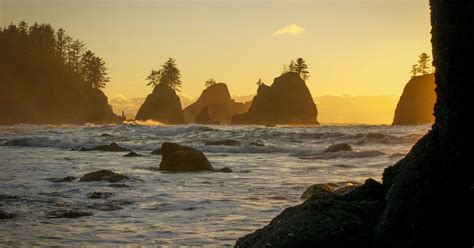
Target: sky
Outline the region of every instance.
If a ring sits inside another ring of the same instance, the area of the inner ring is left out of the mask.
[[[303,57],[308,64],[311,77],[306,82],[313,96],[334,95],[369,96],[399,96],[410,77],[411,64],[416,63],[418,55],[423,52],[431,53],[429,7],[428,0],[262,0],[258,1],[244,0],[81,0],[0,0],[0,27],[23,20],[29,23],[48,23],[57,28],[64,28],[69,35],[85,42],[88,48],[106,61],[111,80],[104,91],[109,97],[142,98],[151,92],[151,88],[146,86],[145,78],[152,69],[157,69],[170,57],[175,58],[182,75],[183,84],[181,94],[193,98],[198,97],[204,87],[205,81],[210,78],[227,83],[232,95],[246,95],[255,94],[259,77],[269,85],[282,72],[284,64],[288,64],[291,59]]]

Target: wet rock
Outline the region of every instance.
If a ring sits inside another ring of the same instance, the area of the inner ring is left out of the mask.
[[[160,170],[169,171],[194,172],[195,171],[214,170],[210,162],[202,152],[190,147],[182,146],[176,143],[164,142],[161,147],[162,155],[162,160],[160,164]]]
[[[127,154],[122,157],[142,157],[142,155],[137,153],[133,151],[132,151]]]
[[[50,180],[53,182],[72,182],[76,180],[77,178],[73,176],[66,176],[68,177],[60,178],[54,178]]]
[[[337,143],[339,144],[334,144],[329,146],[325,151],[325,153],[334,152],[348,151],[352,151],[352,147],[349,144],[345,143]]]
[[[48,213],[47,216],[49,218],[78,218],[87,216],[91,216],[94,214],[91,212],[81,210],[69,209],[60,209]]]
[[[107,202],[105,203],[100,204],[96,204],[89,206],[92,209],[103,211],[114,211],[121,210],[124,208],[113,202]]]
[[[112,137],[112,135],[105,133],[104,133],[99,136],[101,137]]]
[[[343,199],[347,201],[372,201],[383,200],[386,192],[384,187],[382,184],[371,178],[368,178],[363,185],[354,188],[345,194],[343,195]]]
[[[249,145],[251,146],[264,147],[266,146],[262,143],[254,142],[250,142]]]
[[[300,198],[301,199],[306,199],[308,198],[316,192],[320,194],[325,191],[329,192],[335,195],[340,196],[348,193],[356,188],[361,185],[360,183],[351,181],[345,181],[347,182],[329,183],[317,184],[309,186],[303,193]]]
[[[95,199],[105,199],[109,198],[114,195],[113,194],[112,192],[95,192],[91,193],[88,197],[88,198]]]
[[[130,188],[130,186],[126,184],[121,183],[119,184],[110,184],[107,186],[114,188]]]
[[[112,152],[124,152],[131,151],[130,149],[124,148],[118,145],[118,144],[114,142],[109,145],[100,145],[93,148],[82,148],[78,151],[95,151]]]
[[[217,172],[230,173],[234,171],[230,168],[228,167],[224,167],[220,169],[216,169],[215,171]]]
[[[99,181],[107,181],[112,183],[117,182],[124,180],[128,180],[131,179],[127,176],[121,174],[115,173],[109,170],[99,170],[101,171],[97,171],[85,174],[84,176],[80,178],[79,182]]]
[[[210,146],[222,145],[227,146],[240,146],[241,144],[241,142],[237,140],[227,139],[223,140],[215,141],[209,141],[205,142],[205,145]]]
[[[2,210],[0,210],[0,220],[9,219],[15,218],[16,216],[15,214],[9,213]]]

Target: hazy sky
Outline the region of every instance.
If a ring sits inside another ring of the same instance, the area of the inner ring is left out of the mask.
[[[411,66],[422,52],[431,52],[429,10],[428,0],[367,0],[363,1],[351,0],[276,1],[202,0],[173,1],[147,0],[133,1],[129,0],[0,0],[0,26],[24,20],[28,22],[50,23],[56,28],[62,27],[72,36],[85,42],[88,48],[105,59],[112,80],[104,91],[109,96],[143,97],[151,91],[144,79],[152,68],[158,68],[169,57],[175,58],[183,76],[183,94],[195,97],[202,91],[205,81],[211,77],[228,84],[232,95],[245,95],[255,93],[257,80],[261,78],[269,84],[281,73],[284,64],[293,58],[303,57],[309,65],[311,76],[307,83],[313,95],[400,95],[409,77]]]

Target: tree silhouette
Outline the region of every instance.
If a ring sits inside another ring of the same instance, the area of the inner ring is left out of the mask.
[[[181,87],[181,75],[180,71],[177,67],[174,59],[170,57],[161,67],[162,67],[159,71],[152,70],[150,74],[146,78],[148,82],[147,85],[155,87],[162,84],[168,86],[174,90],[179,92]]]
[[[430,56],[426,53],[422,53],[419,57],[418,64],[418,72],[422,74],[423,75],[430,73],[429,69],[432,67],[431,64],[431,60]]]
[[[217,82],[212,78],[208,80],[205,82],[205,87],[207,87],[217,84]]]
[[[93,88],[99,89],[105,87],[106,83],[110,81],[110,79],[107,75],[105,63],[101,58],[97,57],[94,53],[89,50],[87,50],[83,55],[81,59],[81,73],[83,77],[85,82]]]
[[[412,68],[411,73],[412,77],[416,77],[418,74],[423,75],[433,73],[433,68],[431,58],[427,53],[423,53],[419,55],[418,63],[414,65],[412,65]]]
[[[303,58],[298,58],[295,63],[295,61],[293,60],[291,60],[289,65],[288,67],[288,71],[295,72],[299,74],[303,80],[307,80],[308,79],[310,75],[309,74],[308,67],[306,63]],[[284,68],[283,74],[287,72]]]

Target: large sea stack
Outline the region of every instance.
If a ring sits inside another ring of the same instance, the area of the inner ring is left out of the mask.
[[[216,121],[222,124],[230,124],[231,120],[234,115],[239,114],[245,113],[248,109],[250,105],[249,103],[241,103],[235,102],[231,97],[227,85],[224,83],[218,83],[209,86],[202,92],[200,96],[196,102],[190,105],[183,110],[184,114],[185,121],[188,123],[196,123],[196,119],[199,113],[201,113],[204,107],[208,107],[207,108],[209,115],[213,121]]]
[[[447,1],[443,0],[431,0],[432,41],[436,83],[437,101],[435,105],[435,122],[431,131],[422,138],[412,149],[407,156],[396,164],[385,169],[382,186],[371,180],[346,195],[326,197],[315,193],[301,205],[286,209],[267,226],[238,240],[236,247],[427,247],[472,247],[474,243],[473,229],[469,227],[474,221],[474,179],[470,162],[473,157],[467,157],[471,144],[469,137],[471,110],[468,93],[473,82],[470,66],[465,59],[474,55],[474,30],[472,26],[474,22],[474,2],[470,0]]]
[[[159,122],[165,124],[184,124],[184,119],[180,100],[176,93],[173,89],[168,86],[164,84],[160,84],[155,86],[153,92],[147,96],[144,102],[141,106],[136,115],[135,119],[144,121],[151,120]]]
[[[411,125],[433,123],[434,121],[434,114],[433,116],[435,101],[436,103],[435,82],[434,75],[432,74],[413,77],[406,85],[401,96],[396,108],[394,118],[392,125]]]
[[[257,94],[253,99],[250,109],[246,113],[234,116],[232,119],[232,124],[278,125],[312,125],[319,124],[317,120],[317,109],[310,92],[306,85],[304,80],[296,73],[292,72],[288,72],[275,79],[271,86],[263,85],[259,86]]]

